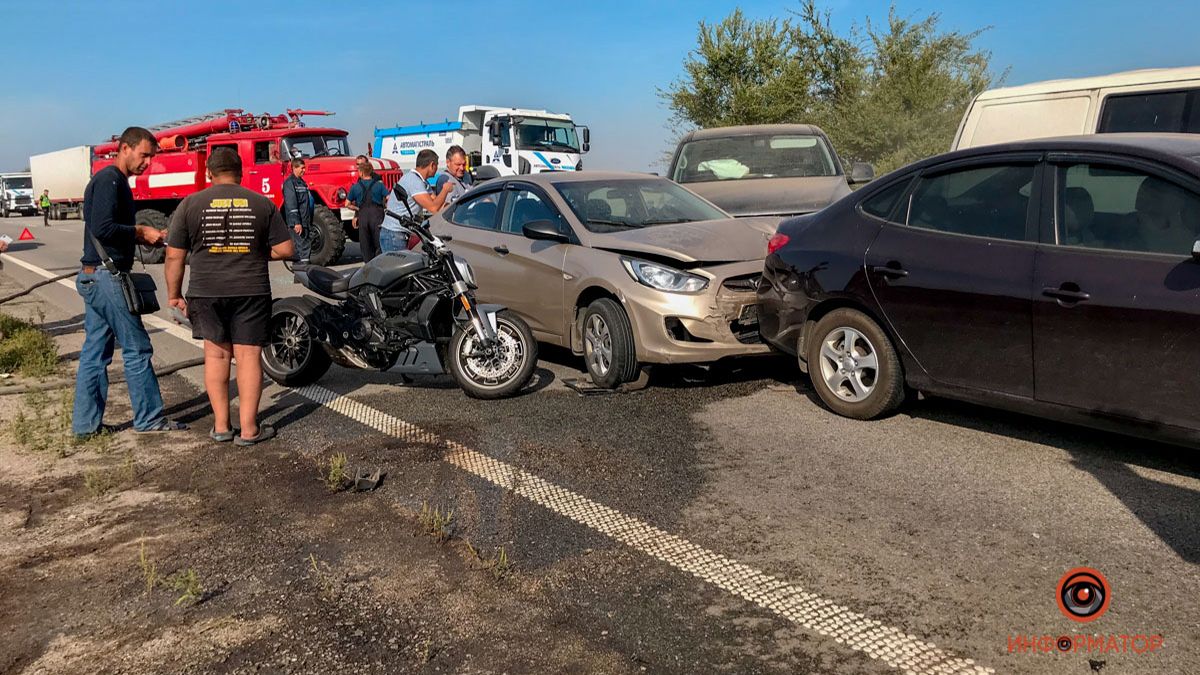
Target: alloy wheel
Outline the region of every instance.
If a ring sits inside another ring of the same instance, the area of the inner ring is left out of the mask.
[[[612,363],[612,340],[611,333],[607,324],[599,314],[592,314],[588,319],[585,329],[585,357],[590,369],[597,375],[602,377],[608,373]]]
[[[829,391],[842,400],[853,403],[861,402],[870,396],[874,390],[878,377],[878,359],[875,347],[864,334],[851,327],[839,327],[829,332],[824,338],[820,348],[820,369],[822,380]]]

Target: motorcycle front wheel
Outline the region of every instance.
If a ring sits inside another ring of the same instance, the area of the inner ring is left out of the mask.
[[[528,325],[521,318],[506,310],[497,314],[497,343],[490,350],[482,348],[479,336],[473,325],[456,331],[450,343],[447,358],[449,371],[459,385],[468,396],[479,399],[496,399],[512,396],[524,387],[532,377],[537,361],[537,343]]]
[[[287,298],[274,301],[269,326],[269,343],[263,348],[261,361],[265,373],[275,382],[291,387],[305,386],[317,381],[330,367],[331,359],[314,334],[311,317],[311,307],[299,298]]]

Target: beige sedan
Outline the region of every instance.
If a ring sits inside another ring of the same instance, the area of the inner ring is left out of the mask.
[[[642,364],[708,362],[727,357],[768,352],[758,337],[755,288],[777,219],[733,218],[693,193],[664,178],[634,173],[559,172],[499,178],[482,184],[430,221],[433,233],[450,238],[449,246],[474,267],[480,301],[504,304],[526,320],[540,341],[569,348],[584,357],[591,379],[599,386],[613,387],[636,378]]]

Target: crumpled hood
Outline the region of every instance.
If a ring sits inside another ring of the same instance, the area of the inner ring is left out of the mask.
[[[698,194],[734,216],[794,215],[816,211],[850,193],[845,176],[769,178],[688,183],[683,186]]]
[[[768,240],[774,233],[779,221],[778,217],[725,219],[660,225],[609,233],[591,233],[590,245],[594,248],[633,253],[641,253],[669,258],[688,263],[739,262],[765,259]]]

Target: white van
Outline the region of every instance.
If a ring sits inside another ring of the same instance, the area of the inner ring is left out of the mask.
[[[1112,132],[1179,132],[1200,133],[1200,66],[1166,69],[1148,69],[1087,78],[1048,81],[986,91],[978,95],[969,106],[961,122],[951,150],[1025,139]]]

